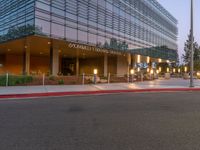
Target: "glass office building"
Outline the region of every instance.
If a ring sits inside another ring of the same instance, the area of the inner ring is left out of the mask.
[[[176,61],[177,57],[177,20],[164,8],[155,0],[0,0],[0,58],[4,58],[1,63],[4,68],[7,66],[11,67],[12,64],[6,64],[8,56],[13,55],[17,53],[22,63],[21,71],[27,73],[40,71],[44,72],[48,71],[53,74],[61,73],[66,74],[79,74],[82,72],[86,72],[90,73],[94,68],[98,68],[103,75],[109,72],[116,73],[122,72],[127,73],[127,69],[134,67],[139,63],[145,62],[147,58],[151,58],[152,62],[158,62],[158,60],[167,61]],[[138,56],[142,59],[138,62]]]

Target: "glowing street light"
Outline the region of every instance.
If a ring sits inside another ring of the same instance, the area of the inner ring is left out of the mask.
[[[147,60],[148,65],[150,62],[150,57],[148,55]]]
[[[140,72],[140,68],[138,66],[137,71],[138,72]]]
[[[161,69],[163,68],[159,67],[159,73],[163,70]]]
[[[96,84],[97,77],[98,71],[99,70],[95,69],[93,70],[94,76],[94,84]]]
[[[152,69],[151,68],[150,74],[154,74],[154,70]]]
[[[150,68],[147,68],[147,72],[149,73],[150,72]]]
[[[130,70],[131,78],[131,82],[133,82],[134,74],[135,74],[135,70],[133,69]]]
[[[174,73],[176,73],[176,69],[174,67],[173,72]]]
[[[135,70],[133,69],[131,69],[130,72],[131,75],[134,75],[135,74]]]
[[[96,69],[95,68],[93,72],[95,76],[96,75],[98,74],[98,70]]]
[[[182,72],[181,71],[180,67],[178,70],[178,73]]]
[[[162,59],[158,59],[158,62],[161,63],[162,61]]]
[[[187,73],[188,69],[185,65],[184,70],[184,72]]]
[[[167,72],[168,74],[170,70],[168,69],[170,68],[167,68]]]

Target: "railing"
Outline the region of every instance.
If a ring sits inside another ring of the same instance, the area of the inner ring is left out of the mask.
[[[109,72],[107,76],[96,74],[98,75],[91,74],[87,74],[83,73],[82,75],[76,76],[46,76],[45,74],[41,75],[33,75],[29,76],[25,75],[14,75],[10,74],[6,74],[0,75],[0,86],[22,86],[43,85],[72,85],[97,84],[102,83],[106,84],[113,83],[128,83],[145,81],[152,80],[156,79],[160,77],[165,77],[161,75],[160,76],[156,75],[145,74],[139,73],[133,75],[129,74],[110,74]],[[177,75],[173,75],[172,77],[179,78],[183,76]]]

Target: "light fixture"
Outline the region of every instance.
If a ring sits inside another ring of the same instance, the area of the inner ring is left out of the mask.
[[[148,67],[147,70],[148,74],[150,71],[150,69]]]
[[[141,61],[141,56],[139,55],[137,55],[137,63],[140,63]]]
[[[150,74],[153,74],[154,72],[153,68],[152,70],[151,68]]]
[[[151,63],[150,62],[150,58],[151,57],[147,56],[147,64]]]
[[[158,62],[161,63],[162,61],[162,59],[158,59]]]
[[[173,73],[177,72],[176,71],[175,67],[173,70]]]
[[[137,71],[140,72],[140,68],[138,66]]]
[[[158,70],[156,70],[156,73],[159,74],[161,72]]]
[[[52,42],[48,42],[48,45],[52,44],[50,43]]]
[[[161,66],[160,68],[159,66],[159,72],[163,71],[162,70]]]
[[[167,68],[167,72],[168,74],[170,70],[168,69],[170,68]]]
[[[180,67],[178,70],[178,73],[182,72],[181,71]]]
[[[165,62],[170,63],[170,61],[168,60]]]
[[[187,70],[187,66],[184,67],[184,72],[187,73],[188,69]]]
[[[96,69],[95,68],[93,72],[95,76],[96,75],[98,74],[98,70]]]
[[[135,74],[135,73],[134,69],[131,69],[130,72],[131,75]]]

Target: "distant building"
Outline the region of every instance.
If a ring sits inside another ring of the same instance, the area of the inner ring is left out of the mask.
[[[177,20],[164,8],[155,0],[0,0],[0,73],[9,72],[15,74],[39,74],[43,73],[55,75],[59,74],[70,75],[78,75],[84,73],[89,74],[93,73],[94,68],[98,69],[98,73],[106,76],[108,73],[117,74],[127,74],[131,68],[138,68],[140,63],[146,63],[146,66],[150,66],[153,62],[157,63],[167,61],[175,61],[177,57]]]

